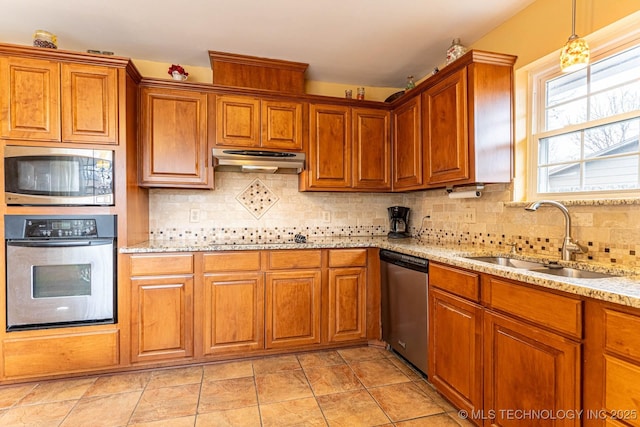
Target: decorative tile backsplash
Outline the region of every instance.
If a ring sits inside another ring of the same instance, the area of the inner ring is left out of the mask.
[[[277,227],[268,229],[247,227],[241,228],[182,229],[174,228],[149,231],[151,240],[192,240],[196,242],[208,242],[216,244],[228,244],[293,243],[295,235],[302,234],[311,242],[319,238],[352,236],[357,237],[382,236],[386,234],[386,227],[378,226],[345,226],[343,227]]]
[[[511,187],[505,184],[486,185],[481,198],[473,199],[449,199],[444,189],[403,193],[358,193],[298,192],[298,176],[288,175],[247,174],[224,172],[216,175],[215,191],[155,189],[150,192],[150,239],[192,239],[216,242],[233,241],[244,238],[250,243],[271,243],[292,241],[296,232],[310,237],[385,235],[388,231],[387,207],[398,205],[411,207],[410,231],[427,243],[472,245],[494,251],[510,251],[509,243],[515,243],[518,253],[559,259],[564,227],[562,214],[555,208],[542,207],[537,212],[526,212],[523,205],[511,203]],[[622,203],[566,203],[573,221],[572,236],[589,247],[588,254],[576,256],[579,261],[606,263],[635,267],[640,265],[640,201],[633,200]],[[190,223],[189,209],[200,208],[200,222]]]
[[[261,218],[279,199],[277,195],[272,192],[263,182],[256,178],[249,186],[239,194],[237,195],[236,200],[257,219]]]
[[[525,204],[512,203],[510,185],[487,185],[481,198],[450,200],[435,190],[423,192],[423,198],[411,207],[422,217],[421,229],[417,233],[425,243],[472,245],[489,250],[509,252],[511,248],[510,244],[515,243],[517,252],[523,255],[534,255],[552,259],[560,259],[564,233],[564,217],[558,209],[544,206],[535,212],[524,211]],[[588,253],[576,255],[576,260],[634,267],[640,266],[640,219],[640,200],[631,199],[626,201],[566,202],[572,221],[571,236],[588,247]]]

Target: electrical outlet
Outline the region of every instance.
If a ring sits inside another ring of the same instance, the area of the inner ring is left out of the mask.
[[[463,222],[468,223],[476,223],[476,212],[475,208],[468,208],[463,211],[462,216]]]
[[[322,211],[322,221],[325,222],[330,222],[331,218],[331,216],[330,211]]]
[[[189,221],[192,223],[196,223],[200,221],[200,209],[195,208],[191,208],[189,212],[190,216],[189,217]]]

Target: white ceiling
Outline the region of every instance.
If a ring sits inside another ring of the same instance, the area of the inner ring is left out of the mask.
[[[404,87],[407,74],[422,78],[444,62],[445,53],[453,38],[460,38],[463,44],[469,45],[530,4],[535,0],[187,0],[0,0],[0,42],[31,45],[34,30],[45,29],[57,35],[59,49],[83,51],[87,49],[113,51],[117,55],[138,59],[195,66],[210,67],[207,51],[211,50],[308,63],[307,79],[329,82],[369,86]]]

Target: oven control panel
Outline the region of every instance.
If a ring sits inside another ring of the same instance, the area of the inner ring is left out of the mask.
[[[97,228],[95,219],[28,219],[25,221],[24,238],[66,238],[89,237],[98,237]]]

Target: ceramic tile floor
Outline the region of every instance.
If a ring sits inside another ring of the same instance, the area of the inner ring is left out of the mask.
[[[393,353],[374,347],[359,347],[345,349],[288,355],[230,362],[13,385],[0,387],[0,425],[4,427],[15,426],[80,426],[84,427],[117,426],[155,427],[256,426],[394,426],[403,427],[426,426],[472,426],[466,421],[458,419],[456,410],[438,395],[424,379]]]

